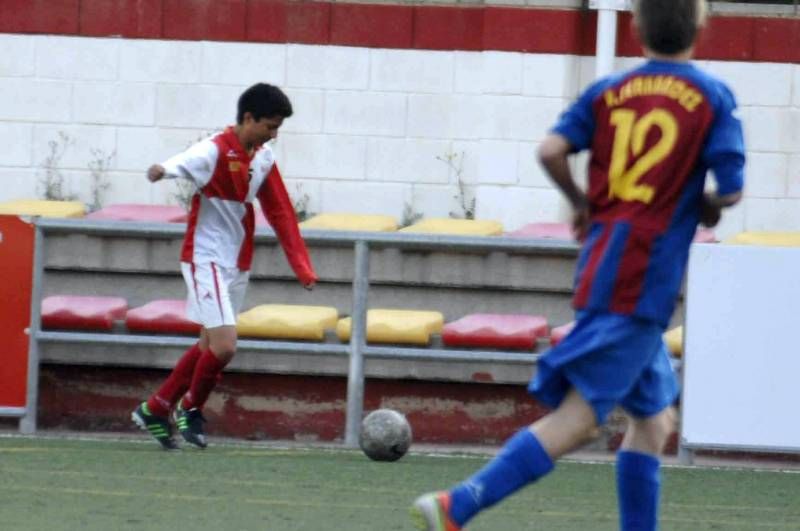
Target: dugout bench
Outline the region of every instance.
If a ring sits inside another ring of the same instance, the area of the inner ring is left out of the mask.
[[[455,292],[466,289],[475,300],[485,299],[493,309],[501,309],[493,299],[515,305],[523,298],[534,300],[521,310],[553,316],[553,322],[568,320],[572,269],[578,246],[570,241],[522,239],[502,236],[478,237],[415,233],[388,233],[303,230],[303,234],[313,254],[328,253],[318,264],[321,292],[328,283],[338,285],[327,297],[341,300],[342,284],[349,286],[352,327],[349,343],[242,339],[230,371],[295,371],[299,360],[312,359],[316,372],[348,375],[345,445],[356,446],[363,406],[364,360],[381,360],[381,370],[405,377],[441,379],[465,377],[489,367],[499,381],[520,382],[527,380],[539,354],[534,352],[455,348],[436,345],[426,348],[367,344],[365,340],[367,303],[378,287],[384,300],[403,300],[398,294],[412,287],[418,294],[435,291],[418,280],[423,277],[444,287],[437,295],[456,299],[454,305],[460,309],[471,306]],[[141,290],[161,293],[169,276],[171,289],[183,294],[183,284],[177,277],[177,251],[186,229],[182,225],[157,223],[133,224],[113,221],[52,219],[35,220],[35,251],[30,337],[30,366],[27,411],[36,412],[38,364],[43,363],[133,366],[171,368],[182,351],[196,340],[190,336],[41,330],[40,303],[46,292],[64,292],[58,285],[68,285],[79,292],[123,295]],[[274,270],[289,284],[292,278],[270,229],[258,229],[254,276],[267,288],[276,288],[275,279],[266,278],[262,270]],[[35,415],[27,412],[20,425],[25,433],[36,430]],[[446,253],[462,254],[467,265],[457,265]],[[75,266],[83,269],[82,278],[72,276]],[[467,364],[459,375],[454,361]],[[370,276],[370,265],[377,263],[381,268]],[[143,270],[153,278],[143,282]],[[458,318],[468,312],[448,312]],[[292,287],[285,293],[297,293],[298,287]],[[507,293],[497,292],[502,283]]]

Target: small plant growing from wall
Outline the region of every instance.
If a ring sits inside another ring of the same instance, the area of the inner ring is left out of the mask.
[[[187,212],[190,211],[192,199],[197,190],[195,184],[187,179],[179,179],[174,179],[173,191],[170,197],[180,206],[184,208]]]
[[[171,199],[181,206],[188,212],[190,209],[193,196],[197,193],[197,188],[193,181],[186,179],[179,178],[174,180],[173,185],[173,191],[170,195]],[[221,131],[217,130],[207,131],[200,132],[193,141],[188,142],[185,149],[188,149],[195,144]]]
[[[463,151],[459,153],[453,152],[449,152],[442,156],[437,156],[436,159],[446,164],[455,176],[456,182],[456,192],[453,197],[456,201],[459,211],[450,211],[450,217],[456,219],[474,219],[476,202],[473,190],[465,182],[463,176],[463,167],[465,154]]]
[[[58,131],[58,139],[49,141],[48,146],[49,152],[42,164],[44,172],[44,176],[38,183],[39,192],[42,198],[46,200],[69,201],[76,199],[76,195],[67,192],[66,187],[65,178],[61,171],[60,166],[61,160],[68,148],[74,144],[74,140],[63,131]]]
[[[410,201],[405,202],[400,225],[402,227],[406,227],[412,225],[424,217],[424,213],[420,212],[416,210],[415,192],[412,189],[412,193]]]
[[[89,211],[95,211],[101,209],[103,205],[103,199],[106,192],[111,188],[111,184],[108,180],[107,173],[116,154],[115,151],[107,156],[103,150],[94,148],[90,150],[92,157],[88,165],[91,175],[91,203],[89,206]]]
[[[310,202],[310,198],[309,194],[305,192],[301,183],[297,183],[295,187],[295,192],[292,196],[292,201],[296,216],[299,222],[307,220],[315,215],[309,208]]]

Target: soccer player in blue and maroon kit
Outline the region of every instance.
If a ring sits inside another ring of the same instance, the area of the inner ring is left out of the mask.
[[[582,444],[617,404],[626,411],[630,423],[617,458],[617,481],[621,530],[650,531],[657,529],[660,454],[675,424],[672,406],[679,389],[661,337],[673,311],[687,263],[689,248],[699,222],[711,227],[719,221],[721,209],[739,201],[743,184],[744,150],[742,131],[733,95],[725,85],[689,63],[697,32],[705,17],[705,0],[638,0],[634,2],[634,21],[648,61],[634,70],[604,78],[589,87],[563,115],[539,149],[540,161],[574,208],[574,229],[583,243],[575,279],[576,327],[562,342],[541,357],[528,391],[554,411],[512,437],[495,459],[470,478],[448,491],[422,495],[411,507],[421,530],[458,531],[476,514],[552,471],[554,460]],[[568,154],[590,149],[588,192],[576,186],[567,163]],[[708,169],[714,172],[716,192],[704,192]]]

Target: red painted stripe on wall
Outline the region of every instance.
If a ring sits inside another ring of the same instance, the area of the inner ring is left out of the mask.
[[[246,41],[255,42],[317,44],[330,44],[330,30],[331,4],[327,2],[300,2],[277,0],[247,0],[246,31]]]
[[[331,17],[331,35],[330,44],[370,47],[391,48],[412,48],[413,32],[413,6],[386,5],[351,4],[333,3]]]
[[[122,37],[143,38],[159,38],[162,34],[162,0],[81,0],[79,16],[80,34],[88,36],[98,36],[117,35]]]
[[[586,24],[595,20],[591,13],[578,10],[554,10],[509,8],[503,7],[493,8],[485,8],[484,23],[484,49],[495,50],[546,53],[578,54],[585,51],[594,52],[594,24]],[[591,37],[591,49],[589,50],[585,41],[587,37]]]
[[[0,32],[13,33],[39,33],[73,35],[78,34],[79,26],[79,0],[64,0],[56,3],[51,0],[1,0],[0,5]]]
[[[707,27],[701,32],[695,56],[702,59],[754,62],[771,62],[800,63],[800,18],[765,18],[736,16],[738,17],[712,17]],[[641,49],[633,31],[630,14],[626,13],[620,17],[618,36],[618,54],[624,56],[639,56]]]
[[[754,19],[754,57],[760,61],[800,63],[800,18],[792,19]]]
[[[753,59],[754,32],[754,19],[741,17],[721,17],[713,20],[701,33],[696,50],[697,55],[707,59],[721,59],[747,61]]]
[[[483,50],[484,16],[485,10],[481,8],[470,8],[437,6],[431,6],[424,9],[414,8],[414,21],[413,48],[437,50],[454,50],[477,51]]]
[[[163,0],[162,23],[163,30],[162,37],[168,39],[193,40],[230,41],[246,41],[246,28],[247,0]]]
[[[0,5],[0,32],[197,40],[349,45],[354,46],[412,49],[453,50],[490,50],[593,55],[595,46],[596,17],[594,12],[580,10],[484,6],[474,7],[346,3],[304,0],[58,0],[1,0]],[[700,59],[800,63],[800,18],[714,16],[701,36],[696,55]],[[641,51],[630,26],[630,14],[619,17],[618,56],[639,56]]]

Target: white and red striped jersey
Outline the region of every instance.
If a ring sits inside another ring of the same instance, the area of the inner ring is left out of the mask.
[[[172,157],[162,164],[166,177],[179,177],[191,180],[198,188],[193,198],[181,258],[181,262],[198,263],[213,263],[246,271],[251,268],[255,225],[253,201],[258,198],[265,216],[276,233],[291,266],[300,281],[305,285],[317,280],[304,242],[300,234],[295,213],[279,172],[271,148],[265,144],[251,156],[241,145],[232,127],[222,132],[195,144],[184,152]]]

